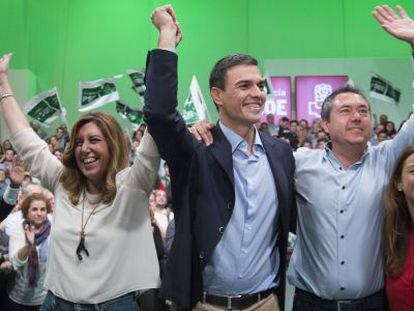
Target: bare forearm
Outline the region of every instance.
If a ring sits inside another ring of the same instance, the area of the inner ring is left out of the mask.
[[[30,248],[30,245],[28,244],[26,244],[18,251],[17,256],[18,260],[21,261],[25,261],[28,257],[29,252]]]
[[[1,104],[2,113],[10,132],[12,136],[14,135],[22,129],[26,128],[30,126],[25,116],[16,100],[14,96],[10,96],[2,99],[0,104]],[[3,78],[5,79],[0,79],[0,96],[3,96],[7,94],[14,95],[10,84],[7,78]]]
[[[176,32],[174,25],[171,26],[173,27],[164,27],[164,28],[160,30],[158,41],[158,48],[161,49],[168,49],[175,48]]]

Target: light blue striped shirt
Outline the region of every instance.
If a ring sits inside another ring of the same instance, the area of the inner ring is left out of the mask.
[[[278,203],[274,179],[264,148],[257,130],[255,130],[255,140],[252,152],[249,156],[247,142],[241,137],[227,127],[220,123],[220,127],[231,145],[233,157],[233,168],[235,187],[235,205],[232,215],[224,233],[203,272],[203,285],[206,292],[219,295],[233,295],[254,293],[268,289],[277,285],[276,278],[280,264],[280,256],[276,243],[278,237],[276,215]]]
[[[393,140],[389,140],[367,150],[360,160],[346,170],[342,169],[339,161],[328,147],[324,150],[298,149],[295,155],[296,167],[295,179],[298,210],[297,242],[288,272],[288,279],[294,286],[326,299],[353,299],[365,297],[384,288],[384,277],[382,231],[384,212],[384,195],[395,160],[405,147],[414,143],[414,119],[410,118]]]

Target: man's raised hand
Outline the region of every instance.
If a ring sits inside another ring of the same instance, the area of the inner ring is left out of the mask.
[[[377,6],[373,12],[372,10],[372,14],[384,29],[389,33],[396,38],[407,42],[414,46],[414,22],[408,15],[404,9],[399,5],[396,6],[397,13],[387,5]]]
[[[181,28],[177,20],[173,7],[170,5],[165,5],[155,9],[150,16],[153,24],[159,31],[159,39],[158,48],[172,48],[178,46],[178,45],[182,38],[182,33]]]

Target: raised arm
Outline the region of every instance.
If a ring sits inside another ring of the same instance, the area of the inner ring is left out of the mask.
[[[188,158],[193,154],[193,142],[192,137],[187,130],[185,122],[177,110],[177,64],[178,58],[174,51],[182,36],[180,27],[176,19],[175,14],[171,5],[167,5],[155,9],[151,15],[151,20],[159,32],[158,49],[152,50],[148,55],[146,73],[145,77],[146,85],[144,112],[144,119],[148,125],[148,128],[157,145],[161,155],[172,169],[174,171],[176,166],[184,163],[188,166]]]
[[[12,136],[13,136],[22,129],[30,127],[30,126],[26,118],[17,102],[15,98],[10,84],[8,80],[9,64],[13,55],[10,53],[3,56],[0,60],[0,102],[3,115],[10,132]]]
[[[20,164],[20,157],[16,155],[13,160],[13,166],[10,172],[10,176],[9,177],[11,182],[7,187],[3,197],[0,198],[0,221],[3,221],[10,213],[14,207],[17,202],[18,193],[21,185],[24,179],[25,173],[24,167]],[[0,228],[1,231],[1,225]]]
[[[397,5],[394,12],[387,4],[382,6],[377,6],[372,14],[380,24],[382,28],[394,37],[405,42],[409,43],[414,54],[414,21],[410,18],[406,12],[401,6]],[[380,154],[388,156],[388,164],[387,169],[390,171],[398,155],[409,145],[414,144],[414,118],[411,116],[393,139],[381,145],[378,149]]]
[[[408,15],[404,9],[399,5],[396,6],[396,12],[387,5],[377,6],[373,12],[372,10],[372,14],[380,24],[382,28],[394,37],[410,44],[414,52],[414,22]]]
[[[151,15],[151,19],[154,25],[159,31],[158,46],[159,49],[170,49],[174,48],[178,45],[182,38],[182,32],[178,22],[173,8],[170,4],[156,8]]]

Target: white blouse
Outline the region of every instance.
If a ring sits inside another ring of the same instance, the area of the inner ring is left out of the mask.
[[[152,233],[148,208],[148,198],[155,184],[160,160],[156,145],[148,132],[143,137],[133,166],[118,173],[116,177],[117,193],[111,205],[100,203],[86,225],[85,232],[85,245],[91,257],[82,252],[83,261],[78,260],[76,250],[79,243],[83,197],[81,196],[79,205],[73,206],[59,180],[63,169],[62,163],[50,153],[47,144],[36,135],[30,127],[16,134],[11,141],[16,150],[31,166],[31,174],[40,179],[43,186],[55,194],[55,206],[49,245],[49,249],[45,284],[46,288],[59,297],[72,302],[94,304],[103,302],[137,290],[159,287],[159,268]],[[93,208],[86,198],[84,217],[85,221]]]

